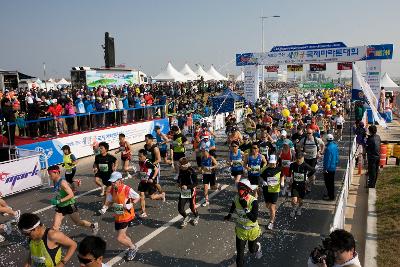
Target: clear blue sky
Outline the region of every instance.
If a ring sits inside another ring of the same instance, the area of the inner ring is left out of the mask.
[[[47,77],[69,77],[69,72],[72,66],[103,66],[103,52],[100,46],[104,39],[104,32],[108,31],[115,39],[117,64],[124,63],[128,66],[141,69],[149,75],[155,75],[170,61],[179,71],[186,61],[194,69],[194,63],[200,63],[208,68],[211,63],[223,73],[241,71],[233,65],[234,55],[239,52],[255,52],[261,50],[261,27],[260,16],[279,15],[282,17],[265,21],[265,46],[268,50],[274,45],[279,45],[342,41],[349,46],[386,43],[394,43],[394,60],[383,62],[383,71],[387,71],[393,76],[400,76],[400,36],[399,32],[400,18],[400,0],[337,0],[333,1],[319,0],[290,1],[286,0],[273,1],[267,0],[247,1],[227,0],[144,0],[140,1],[126,0],[70,0],[66,1],[44,0],[14,0],[2,1],[0,12],[0,69],[16,69],[28,74],[43,76],[42,63],[46,61]],[[327,67],[334,73],[334,65]]]

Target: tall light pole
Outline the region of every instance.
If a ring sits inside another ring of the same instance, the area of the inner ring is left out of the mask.
[[[275,15],[271,16],[261,16],[261,26],[262,36],[261,40],[262,52],[263,53],[265,52],[264,43],[264,20],[270,18],[280,18],[280,16],[278,15]],[[261,69],[262,73],[262,89],[264,89],[264,68],[263,64]]]

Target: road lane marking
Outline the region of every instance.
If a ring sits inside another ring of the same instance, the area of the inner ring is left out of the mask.
[[[136,246],[139,248],[167,229],[182,218],[182,215],[178,215],[166,223],[149,234],[147,236],[136,242]],[[126,253],[127,249],[122,252],[113,258],[109,260],[106,264],[111,267],[112,266],[117,263],[123,259]],[[221,192],[226,189],[229,185],[223,185],[220,190],[215,191],[209,195],[209,199],[213,198],[214,197]],[[197,203],[196,207],[198,207],[205,202],[205,199],[202,199],[201,201]],[[190,212],[190,208],[188,208],[185,212],[189,213]]]

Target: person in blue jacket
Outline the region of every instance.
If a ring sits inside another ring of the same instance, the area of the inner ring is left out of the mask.
[[[334,179],[337,166],[339,162],[339,154],[338,145],[334,142],[334,138],[332,134],[328,134],[327,137],[327,144],[325,148],[324,158],[323,163],[324,177],[325,185],[327,189],[327,193],[328,194],[323,197],[324,200],[331,201],[335,200]]]
[[[96,110],[94,109],[95,103],[95,96],[93,96],[87,95],[87,98],[83,101],[86,112],[87,113],[92,113]],[[96,119],[94,114],[90,114],[89,116],[88,114],[88,126],[90,129],[95,128],[96,124]]]

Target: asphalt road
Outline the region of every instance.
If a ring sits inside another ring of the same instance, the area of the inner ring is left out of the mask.
[[[128,263],[121,259],[125,248],[116,241],[112,214],[108,212],[99,218],[94,212],[101,208],[101,199],[93,181],[92,165],[94,157],[79,159],[77,178],[82,179],[82,185],[79,189],[77,203],[82,218],[91,221],[98,221],[100,225],[99,235],[107,241],[107,250],[104,261],[116,266],[235,266],[235,245],[234,222],[226,222],[222,219],[228,212],[235,191],[229,170],[221,170],[218,181],[225,186],[219,191],[215,191],[210,199],[210,206],[205,208],[199,206],[200,220],[197,226],[190,224],[184,229],[180,229],[181,217],[177,210],[178,192],[170,166],[162,165],[162,185],[167,194],[166,203],[145,199],[149,217],[143,220],[137,217],[134,225],[127,230],[131,238],[140,245],[139,251],[134,261]],[[289,217],[291,199],[279,198],[275,230],[271,231],[266,229],[269,216],[261,196],[259,222],[263,231],[261,238],[263,257],[258,260],[248,253],[246,259],[247,266],[307,266],[306,262],[310,251],[320,243],[321,235],[327,235],[336,203],[323,201],[324,186],[320,168],[317,174],[317,183],[306,197],[303,214],[294,218]],[[41,217],[44,224],[51,227],[55,209],[49,205],[53,194],[51,189],[43,188],[21,193],[6,199],[11,206],[24,212],[35,212]],[[11,236],[6,236],[6,241],[0,244],[0,266],[21,266],[27,254],[25,238],[15,229]],[[65,219],[61,230],[78,242],[91,231],[73,225],[69,219]],[[341,161],[336,176],[336,187],[340,187],[348,156],[349,141],[339,142],[341,157]],[[223,145],[222,137],[225,135],[221,132],[217,140],[218,160],[226,159],[228,147]],[[130,179],[127,183],[137,190],[137,181]],[[73,257],[73,262],[68,266],[79,266],[77,259]],[[203,192],[200,188],[197,201],[202,201]],[[144,144],[134,144],[134,152]],[[0,222],[7,221],[7,217],[0,216]],[[194,164],[194,154],[188,153]],[[349,136],[345,134],[343,140],[349,140]],[[138,212],[139,205],[135,208]]]

